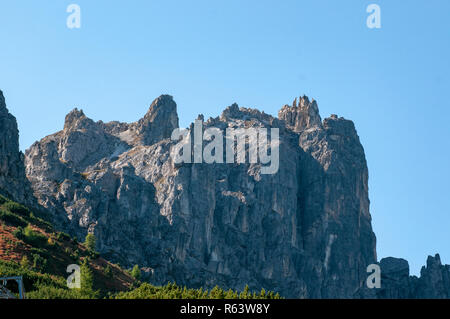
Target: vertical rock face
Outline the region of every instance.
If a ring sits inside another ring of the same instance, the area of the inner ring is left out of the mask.
[[[316,101],[313,100],[310,102],[308,97],[304,96],[300,97],[297,105],[297,97],[294,101],[292,106],[285,105],[279,112],[278,117],[282,120],[284,120],[287,126],[296,132],[300,132],[315,126],[320,127],[322,126],[321,119]]]
[[[381,288],[377,292],[377,297],[385,299],[397,299],[412,298],[413,290],[411,284],[411,280],[409,274],[409,265],[407,261],[403,259],[388,257],[389,258],[384,258],[380,261],[381,277]]]
[[[0,174],[0,193],[8,196],[19,202],[30,205],[34,204],[32,192],[31,188],[25,176],[24,163],[24,156],[19,150],[19,140],[17,124],[15,117],[11,115],[6,107],[5,99],[2,91],[0,89]]]
[[[334,115],[321,121],[316,102],[304,97],[281,109],[278,119],[254,109],[239,108],[236,103],[225,109],[221,116],[204,122],[203,116],[198,116],[204,130],[215,127],[225,135],[226,128],[279,128],[279,146],[279,169],[273,174],[262,174],[262,163],[175,164],[170,153],[176,142],[169,139],[173,129],[178,127],[176,105],[171,96],[163,95],[154,101],[144,117],[133,123],[91,121],[81,110],[75,109],[66,116],[64,129],[33,144],[25,153],[26,172],[40,204],[50,211],[57,227],[83,239],[88,232],[95,233],[99,250],[105,257],[129,266],[137,263],[146,270],[146,279],[156,284],[172,281],[193,287],[219,286],[241,289],[247,284],[253,289],[263,288],[277,291],[286,297],[319,298],[450,298],[450,266],[441,264],[439,255],[429,257],[420,277],[410,276],[408,261],[390,257],[381,260],[381,290],[369,290],[365,288],[367,265],[376,263],[375,236],[372,231],[368,194],[368,174],[364,151],[352,122]],[[30,186],[25,177],[23,155],[19,151],[16,119],[7,111],[3,95],[0,90],[0,192],[28,205],[35,205]]]
[[[450,265],[442,265],[439,253],[434,256],[436,257],[428,256],[427,263],[426,267],[422,267],[420,277],[418,280],[413,281],[415,284],[415,297],[420,298],[450,298]]]
[[[178,127],[179,122],[176,110],[176,104],[170,95],[162,95],[155,100],[151,105],[146,115],[139,121],[137,130],[140,143],[144,145],[151,145],[156,143],[163,139],[170,138],[172,131]]]
[[[278,172],[271,175],[261,174],[261,163],[205,164],[175,164],[169,153],[176,143],[169,140],[173,129],[178,127],[176,104],[170,96],[164,95],[155,100],[144,118],[134,123],[94,122],[77,109],[67,115],[64,129],[35,143],[26,151],[26,170],[40,203],[51,211],[59,227],[81,238],[89,231],[98,237],[98,249],[103,255],[126,265],[138,264],[150,270],[149,281],[158,284],[173,281],[195,287],[219,285],[239,289],[246,284],[255,289],[265,288],[278,291],[286,297],[325,298],[348,298],[371,296],[364,288],[367,266],[376,262],[375,239],[371,226],[367,183],[368,175],[364,152],[352,121],[334,117],[321,121],[316,102],[304,97],[292,106],[284,106],[277,119],[253,109],[240,108],[234,103],[218,117],[203,123],[203,130],[214,127],[225,133],[225,128],[278,128],[280,133],[279,147],[280,157]]]
[[[292,107],[283,107],[279,114],[279,118],[284,118],[288,128],[299,133],[299,144],[304,153],[300,160],[302,174],[300,180],[299,202],[303,219],[303,234],[304,245],[313,251],[323,251],[325,255],[322,266],[328,274],[321,288],[325,293],[320,296],[335,298],[339,296],[347,298],[362,296],[366,296],[367,292],[361,284],[367,276],[366,269],[368,265],[376,261],[375,236],[372,231],[368,194],[368,172],[364,152],[355,129],[353,122],[335,116],[325,119],[321,124],[316,102],[310,103],[308,98],[302,97],[297,107],[295,101]],[[347,232],[350,228],[356,231]]]
[[[385,258],[380,261],[381,275],[381,288],[377,293],[378,298],[398,298],[402,299],[406,298],[427,299],[446,299],[450,298],[450,265],[442,265],[439,254],[436,254],[435,257],[429,256],[427,260],[427,265],[421,268],[420,278],[409,275],[409,266],[406,260],[391,257]]]
[[[252,289],[264,288],[278,291],[286,297],[319,298],[351,298],[368,297],[391,298],[450,298],[450,268],[441,264],[439,256],[430,257],[419,278],[409,276],[409,266],[405,260],[392,258],[381,259],[382,288],[376,292],[365,289],[366,266],[376,262],[375,237],[372,231],[368,194],[368,173],[363,149],[352,122],[336,116],[321,121],[316,102],[304,97],[281,109],[277,119],[253,109],[239,108],[236,103],[227,108],[220,117],[203,122],[203,129],[214,127],[225,133],[225,128],[279,128],[279,170],[273,175],[261,175],[261,164],[204,164],[174,164],[169,152],[175,143],[168,139],[178,124],[176,105],[171,96],[164,95],[155,100],[144,117],[135,123],[94,122],[76,108],[66,116],[64,129],[35,143],[26,151],[26,172],[40,203],[51,212],[58,227],[82,239],[89,231],[98,237],[98,250],[106,257],[126,265],[139,264],[147,269],[147,279],[156,284],[173,281],[195,287],[211,287],[215,285],[239,289],[248,283]],[[33,204],[32,192],[24,175],[23,156],[19,151],[16,119],[6,110],[4,98],[0,93],[0,122],[2,133],[0,140],[0,191],[23,203]]]

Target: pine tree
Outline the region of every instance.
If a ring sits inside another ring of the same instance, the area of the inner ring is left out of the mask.
[[[92,270],[91,270],[86,258],[85,258],[82,263],[80,271],[81,273],[81,291],[83,295],[91,299],[94,295],[93,286],[94,280]]]
[[[262,288],[260,293],[260,297],[264,299],[265,297],[266,299],[266,292],[264,288]]]
[[[245,290],[241,292],[239,296],[240,299],[247,299],[251,298],[252,295],[251,294],[249,291],[249,288],[247,284],[244,289]]]
[[[139,281],[141,278],[141,271],[138,265],[135,265],[132,270],[131,272],[131,276],[135,279]]]
[[[91,252],[94,252],[95,250],[96,243],[96,239],[94,235],[89,233],[86,237],[85,239],[85,243],[84,244],[87,249]]]
[[[215,299],[223,299],[225,297],[224,294],[223,290],[217,286],[216,286],[211,290],[210,294],[210,298]]]
[[[22,267],[26,269],[29,267],[29,261],[27,256],[25,255],[21,260],[20,264],[21,266]]]

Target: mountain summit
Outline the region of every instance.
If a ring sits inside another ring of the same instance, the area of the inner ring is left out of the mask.
[[[333,115],[322,121],[316,101],[304,96],[282,107],[277,117],[234,104],[224,110],[220,117],[205,120],[201,114],[196,122],[205,132],[209,129],[222,132],[228,129],[278,129],[279,168],[275,174],[261,174],[261,164],[253,162],[219,163],[175,163],[170,152],[178,142],[170,140],[173,130],[178,128],[177,106],[171,96],[163,95],[154,100],[144,117],[134,123],[92,121],[82,110],[75,109],[67,115],[63,129],[36,142],[25,153],[26,174],[33,189],[28,188],[24,173],[23,155],[18,150],[18,133],[15,119],[6,109],[3,97],[0,93],[0,189],[18,201],[26,203],[35,195],[39,204],[49,212],[55,227],[81,239],[91,232],[97,239],[97,249],[104,258],[128,267],[138,264],[145,270],[142,278],[158,286],[169,281],[195,288],[218,286],[241,290],[248,284],[251,290],[273,290],[286,297],[303,298],[450,298],[450,267],[441,265],[439,256],[430,257],[419,278],[409,276],[409,264],[400,258],[381,259],[382,289],[367,289],[367,266],[377,263],[376,238],[372,230],[368,190],[368,171],[364,150],[352,121]]]
[[[154,285],[171,281],[194,287],[217,285],[242,290],[247,283],[253,289],[264,287],[288,297],[320,298],[363,297],[372,293],[365,288],[366,267],[376,261],[375,236],[372,230],[368,194],[368,172],[363,149],[353,123],[342,118],[327,118],[322,123],[316,101],[303,97],[292,106],[282,108],[278,119],[254,109],[240,108],[236,103],[225,110],[221,116],[202,123],[205,130],[213,127],[223,131],[227,128],[278,128],[280,133],[279,150],[280,156],[278,173],[262,176],[260,164],[251,163],[231,164],[174,164],[169,153],[175,142],[170,140],[171,132],[179,126],[176,105],[171,96],[163,95],[156,99],[145,116],[135,123],[94,122],[76,109],[67,116],[64,129],[32,145],[26,152],[27,175],[41,204],[52,212],[60,228],[80,238],[91,232],[98,238],[98,250],[106,257],[125,265],[138,264],[152,270],[147,275]]]

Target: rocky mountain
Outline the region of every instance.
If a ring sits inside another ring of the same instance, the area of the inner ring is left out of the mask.
[[[423,299],[450,298],[450,265],[442,265],[439,254],[437,254],[433,257],[429,255],[426,266],[421,268],[420,278],[409,275],[409,266],[407,260],[390,257],[380,260],[382,288],[377,291],[377,296],[380,298],[396,299],[415,298]]]
[[[16,118],[10,114],[6,106],[3,93],[0,89],[0,176],[0,193],[20,202],[30,205],[34,205],[35,201],[30,184],[26,178],[24,166],[24,157],[23,153],[19,151],[19,147],[18,130]]]
[[[57,228],[80,238],[91,232],[97,237],[97,249],[105,258],[127,266],[138,264],[144,269],[146,278],[155,285],[172,281],[192,287],[220,287],[242,290],[247,283],[252,290],[263,288],[279,292],[282,296],[300,298],[357,298],[430,296],[429,290],[436,286],[450,287],[448,280],[449,269],[431,261],[420,279],[410,278],[403,262],[396,259],[380,261],[385,288],[376,292],[366,288],[367,266],[377,262],[375,236],[372,230],[368,191],[368,171],[364,152],[353,122],[334,115],[322,121],[316,102],[304,96],[281,108],[277,118],[254,109],[240,108],[234,104],[224,110],[221,116],[204,121],[202,114],[197,120],[202,132],[213,128],[222,133],[225,145],[227,129],[279,129],[279,142],[270,144],[269,153],[279,152],[279,167],[275,174],[264,174],[264,164],[252,161],[228,163],[176,163],[171,153],[180,141],[171,139],[172,132],[178,127],[177,106],[170,95],[162,95],[153,102],[143,118],[133,123],[92,121],[81,110],[75,109],[66,116],[64,129],[35,143],[25,153],[26,173],[38,202],[51,213]],[[193,141],[198,128],[192,123],[189,135]],[[448,297],[439,291],[439,297]]]
[[[261,164],[229,164],[175,164],[169,152],[176,142],[169,139],[178,122],[175,103],[170,96],[164,95],[156,99],[142,119],[134,123],[94,122],[77,109],[67,114],[64,129],[32,145],[26,152],[26,171],[39,202],[53,213],[60,228],[82,239],[90,231],[98,238],[98,250],[106,257],[126,265],[137,264],[148,268],[150,281],[157,284],[170,280],[188,286],[217,285],[240,289],[247,283],[252,288],[263,287],[289,297],[333,298],[340,297],[359,297],[363,294],[367,265],[376,262],[375,237],[372,231],[367,186],[368,172],[363,150],[352,122],[335,116],[321,121],[316,102],[302,96],[298,105],[284,106],[278,119],[255,110],[230,106],[220,116],[202,123],[203,131],[212,126],[223,131],[227,128],[278,128],[280,137],[279,149],[280,159],[278,173],[271,175],[261,175]]]

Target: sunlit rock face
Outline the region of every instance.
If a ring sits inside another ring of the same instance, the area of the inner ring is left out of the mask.
[[[389,257],[378,262],[381,270],[381,289],[366,289],[367,266],[376,263],[375,236],[372,231],[368,194],[368,174],[364,151],[352,122],[334,115],[322,121],[315,101],[304,96],[283,107],[276,118],[254,109],[240,108],[236,103],[225,109],[219,117],[205,120],[202,115],[190,126],[192,139],[195,125],[199,125],[201,132],[214,128],[221,132],[225,144],[227,129],[278,129],[280,139],[269,147],[269,153],[279,152],[279,168],[272,174],[265,174],[261,163],[248,164],[249,154],[245,163],[175,163],[171,151],[179,142],[170,138],[178,125],[177,107],[171,96],[163,95],[154,101],[143,118],[133,123],[109,122],[95,122],[87,117],[82,110],[75,109],[66,116],[63,130],[44,138],[30,147],[25,156],[19,151],[17,121],[7,110],[4,95],[0,93],[0,193],[34,208],[47,208],[58,228],[82,239],[89,231],[98,238],[97,249],[106,257],[128,267],[138,263],[144,270],[145,279],[155,284],[163,284],[169,281],[192,287],[212,287],[216,285],[241,290],[247,284],[253,289],[275,290],[285,297],[310,298],[450,298],[450,266],[442,264],[439,255],[429,258],[419,277],[409,275],[409,266],[406,260]]]
[[[225,142],[227,128],[278,129],[280,140],[270,146],[279,147],[279,167],[274,174],[264,174],[262,163],[175,163],[171,152],[178,142],[170,140],[172,133],[178,126],[177,106],[170,95],[163,95],[154,101],[143,118],[133,123],[109,122],[95,122],[87,117],[82,110],[75,109],[66,116],[63,130],[44,138],[30,147],[25,156],[19,151],[17,122],[6,108],[4,95],[0,92],[0,193],[22,203],[50,211],[56,227],[82,239],[89,231],[98,238],[97,249],[106,257],[127,266],[138,264],[145,270],[145,279],[157,285],[172,281],[192,287],[211,287],[216,285],[241,290],[247,284],[253,289],[275,290],[285,297],[310,298],[450,298],[450,266],[441,264],[439,255],[429,257],[419,279],[409,275],[409,266],[406,260],[389,257],[380,261],[381,289],[366,289],[367,266],[376,263],[375,236],[372,231],[368,194],[368,174],[364,151],[352,122],[334,115],[322,121],[315,101],[304,96],[283,107],[276,118],[254,109],[240,108],[236,103],[225,109],[219,117],[205,120],[201,114],[196,122],[202,132],[210,128],[219,129]]]
[[[241,290],[247,283],[251,288],[275,290],[287,297],[318,298],[355,298],[373,296],[365,287],[367,265],[376,263],[375,236],[371,227],[368,193],[368,174],[364,151],[352,122],[335,116],[321,120],[316,102],[303,97],[290,106],[284,106],[276,118],[254,109],[240,108],[235,104],[225,109],[221,116],[202,123],[203,129],[214,127],[224,131],[228,128],[279,128],[279,168],[275,174],[261,174],[261,163],[175,164],[169,152],[176,142],[170,139],[172,131],[178,127],[177,107],[171,96],[163,95],[155,100],[142,120],[132,123],[91,121],[81,110],[75,109],[66,116],[64,129],[33,144],[26,152],[26,172],[40,204],[51,210],[57,226],[82,239],[90,231],[98,238],[98,250],[108,258],[128,266],[137,264],[148,269],[147,279],[156,284],[172,281],[193,287],[220,285]]]

